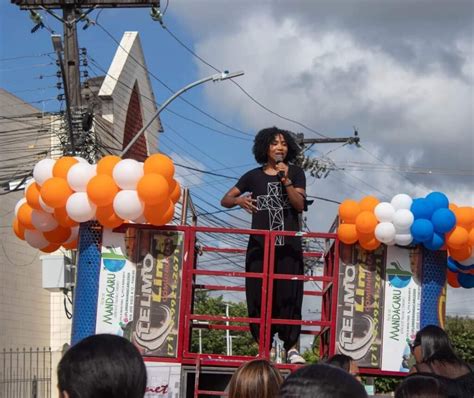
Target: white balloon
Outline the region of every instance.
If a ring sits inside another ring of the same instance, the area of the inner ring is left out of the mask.
[[[395,210],[404,209],[410,209],[411,206],[413,201],[411,197],[409,195],[405,194],[401,193],[403,194],[398,194],[393,197],[391,201],[391,205],[393,206]]]
[[[381,202],[375,207],[374,212],[375,215],[379,222],[391,222],[394,214],[395,210],[391,204],[387,202]]]
[[[147,222],[146,218],[145,218],[144,214],[141,214],[138,218],[134,219],[133,218],[133,223],[142,224],[146,224]]]
[[[69,185],[74,191],[79,192],[86,192],[88,182],[95,176],[95,171],[92,166],[87,163],[82,163],[80,162],[73,165],[68,172],[67,177],[67,181]]]
[[[138,182],[143,175],[143,164],[133,159],[123,159],[116,164],[113,170],[113,177],[116,183],[121,189],[126,190],[135,190]]]
[[[49,245],[49,244],[48,240],[44,237],[43,233],[35,230],[30,230],[26,229],[25,232],[25,239],[29,245],[33,247],[38,249],[42,249]]]
[[[410,210],[406,209],[400,209],[395,211],[392,221],[397,231],[397,233],[408,233],[412,224],[413,224],[414,220],[414,216],[413,214]]]
[[[35,180],[40,186],[48,179],[53,177],[53,172],[52,174],[53,167],[55,163],[55,160],[47,158],[43,159],[36,164],[33,171],[33,176]]]
[[[461,264],[462,265],[467,266],[474,265],[474,250],[470,257],[464,260],[460,261],[457,262]]]
[[[50,214],[43,211],[37,210],[34,209],[32,212],[31,221],[34,227],[39,231],[44,232],[48,232],[53,230],[58,227],[58,223],[54,217]]]
[[[27,203],[26,198],[21,198],[17,203],[15,206],[14,212],[15,216],[15,218],[18,214],[19,208],[25,203]]]
[[[396,231],[394,225],[390,222],[381,222],[376,226],[375,231],[375,235],[376,239],[383,243],[387,243],[392,241],[395,239]]]
[[[118,192],[114,199],[113,204],[114,210],[119,217],[125,220],[133,220],[139,218],[142,214],[144,209],[144,205],[140,200],[136,191],[134,190],[123,190]]]
[[[44,211],[48,213],[54,213],[54,208],[47,206],[42,199],[40,194],[39,199],[39,203],[41,207],[43,210]]]
[[[86,192],[76,192],[71,195],[68,199],[66,205],[66,210],[70,218],[77,222],[85,222],[91,220],[95,215],[96,209],[96,205],[89,201],[88,197]]]
[[[387,246],[394,246],[396,244],[396,240],[394,239],[392,240],[391,241],[386,243]]]
[[[396,234],[395,237],[395,241],[397,245],[404,246],[408,246],[413,240],[413,236],[409,233],[407,234]]]
[[[78,162],[82,163],[89,164],[87,160],[79,156],[74,156],[74,157]]]

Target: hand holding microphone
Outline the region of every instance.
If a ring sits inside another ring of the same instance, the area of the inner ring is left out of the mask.
[[[286,177],[286,173],[285,170],[283,170],[279,169],[277,174],[280,180],[282,180]],[[283,163],[283,156],[281,155],[276,155],[275,157],[275,161],[277,166]]]

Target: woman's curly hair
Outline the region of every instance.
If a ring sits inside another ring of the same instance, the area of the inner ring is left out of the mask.
[[[271,127],[260,130],[255,137],[254,142],[253,149],[252,149],[256,162],[263,165],[268,162],[268,157],[267,153],[271,143],[277,135],[282,135],[287,143],[288,152],[284,160],[291,163],[295,161],[301,149],[297,144],[292,133],[286,130],[280,129],[276,127]]]

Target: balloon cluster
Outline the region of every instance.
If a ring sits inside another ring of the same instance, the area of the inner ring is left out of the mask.
[[[173,218],[175,203],[180,199],[181,189],[179,184],[174,178],[174,164],[170,158],[162,154],[155,154],[147,158],[144,163],[131,159],[122,159],[117,156],[105,156],[95,165],[91,165],[84,159],[77,157],[63,157],[57,160],[45,159],[38,162],[33,171],[33,180],[29,182],[25,188],[25,196],[16,205],[13,229],[18,238],[25,240],[32,246],[46,252],[53,252],[61,246],[67,249],[77,248],[78,224],[95,219],[106,228],[116,228],[124,222],[148,223],[159,226],[167,223]]]
[[[350,199],[344,201],[339,208],[339,216],[341,223],[338,229],[338,237],[343,243],[352,244],[358,242],[365,250],[374,250],[381,244],[407,246],[411,244],[421,244],[429,250],[448,250],[449,260],[449,272],[456,275],[448,275],[450,280],[456,279],[456,283],[449,283],[453,286],[474,287],[474,207],[461,207],[449,202],[448,198],[442,192],[432,192],[425,197],[413,199],[405,194],[395,195],[390,202],[379,202],[374,196],[367,196],[358,202]]]

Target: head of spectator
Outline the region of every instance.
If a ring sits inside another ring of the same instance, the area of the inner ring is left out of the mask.
[[[417,363],[427,363],[437,361],[444,363],[458,364],[463,362],[456,354],[453,349],[448,336],[446,332],[438,326],[433,325],[429,325],[417,332],[415,339],[411,345],[411,349]]]
[[[282,385],[280,392],[280,398],[343,398],[347,397],[356,398],[366,398],[367,394],[364,387],[351,375],[347,372],[339,368],[325,364],[313,364],[301,368],[289,375]]]
[[[97,398],[101,397],[114,398],[143,398],[145,393],[147,378],[145,364],[137,348],[125,338],[114,335],[100,334],[87,337],[69,349],[58,364],[58,390],[61,398]]]
[[[279,371],[267,360],[254,360],[245,363],[239,367],[232,377],[229,386],[229,398],[276,398],[278,395],[280,386],[283,380],[283,379]]]
[[[357,363],[353,359],[353,358],[347,355],[341,354],[336,354],[328,359],[325,363],[342,369],[349,373],[358,379],[360,379],[359,373],[359,369]]]
[[[420,375],[414,374],[405,378],[395,391],[395,398],[449,398],[444,384],[438,378],[427,375]]]

